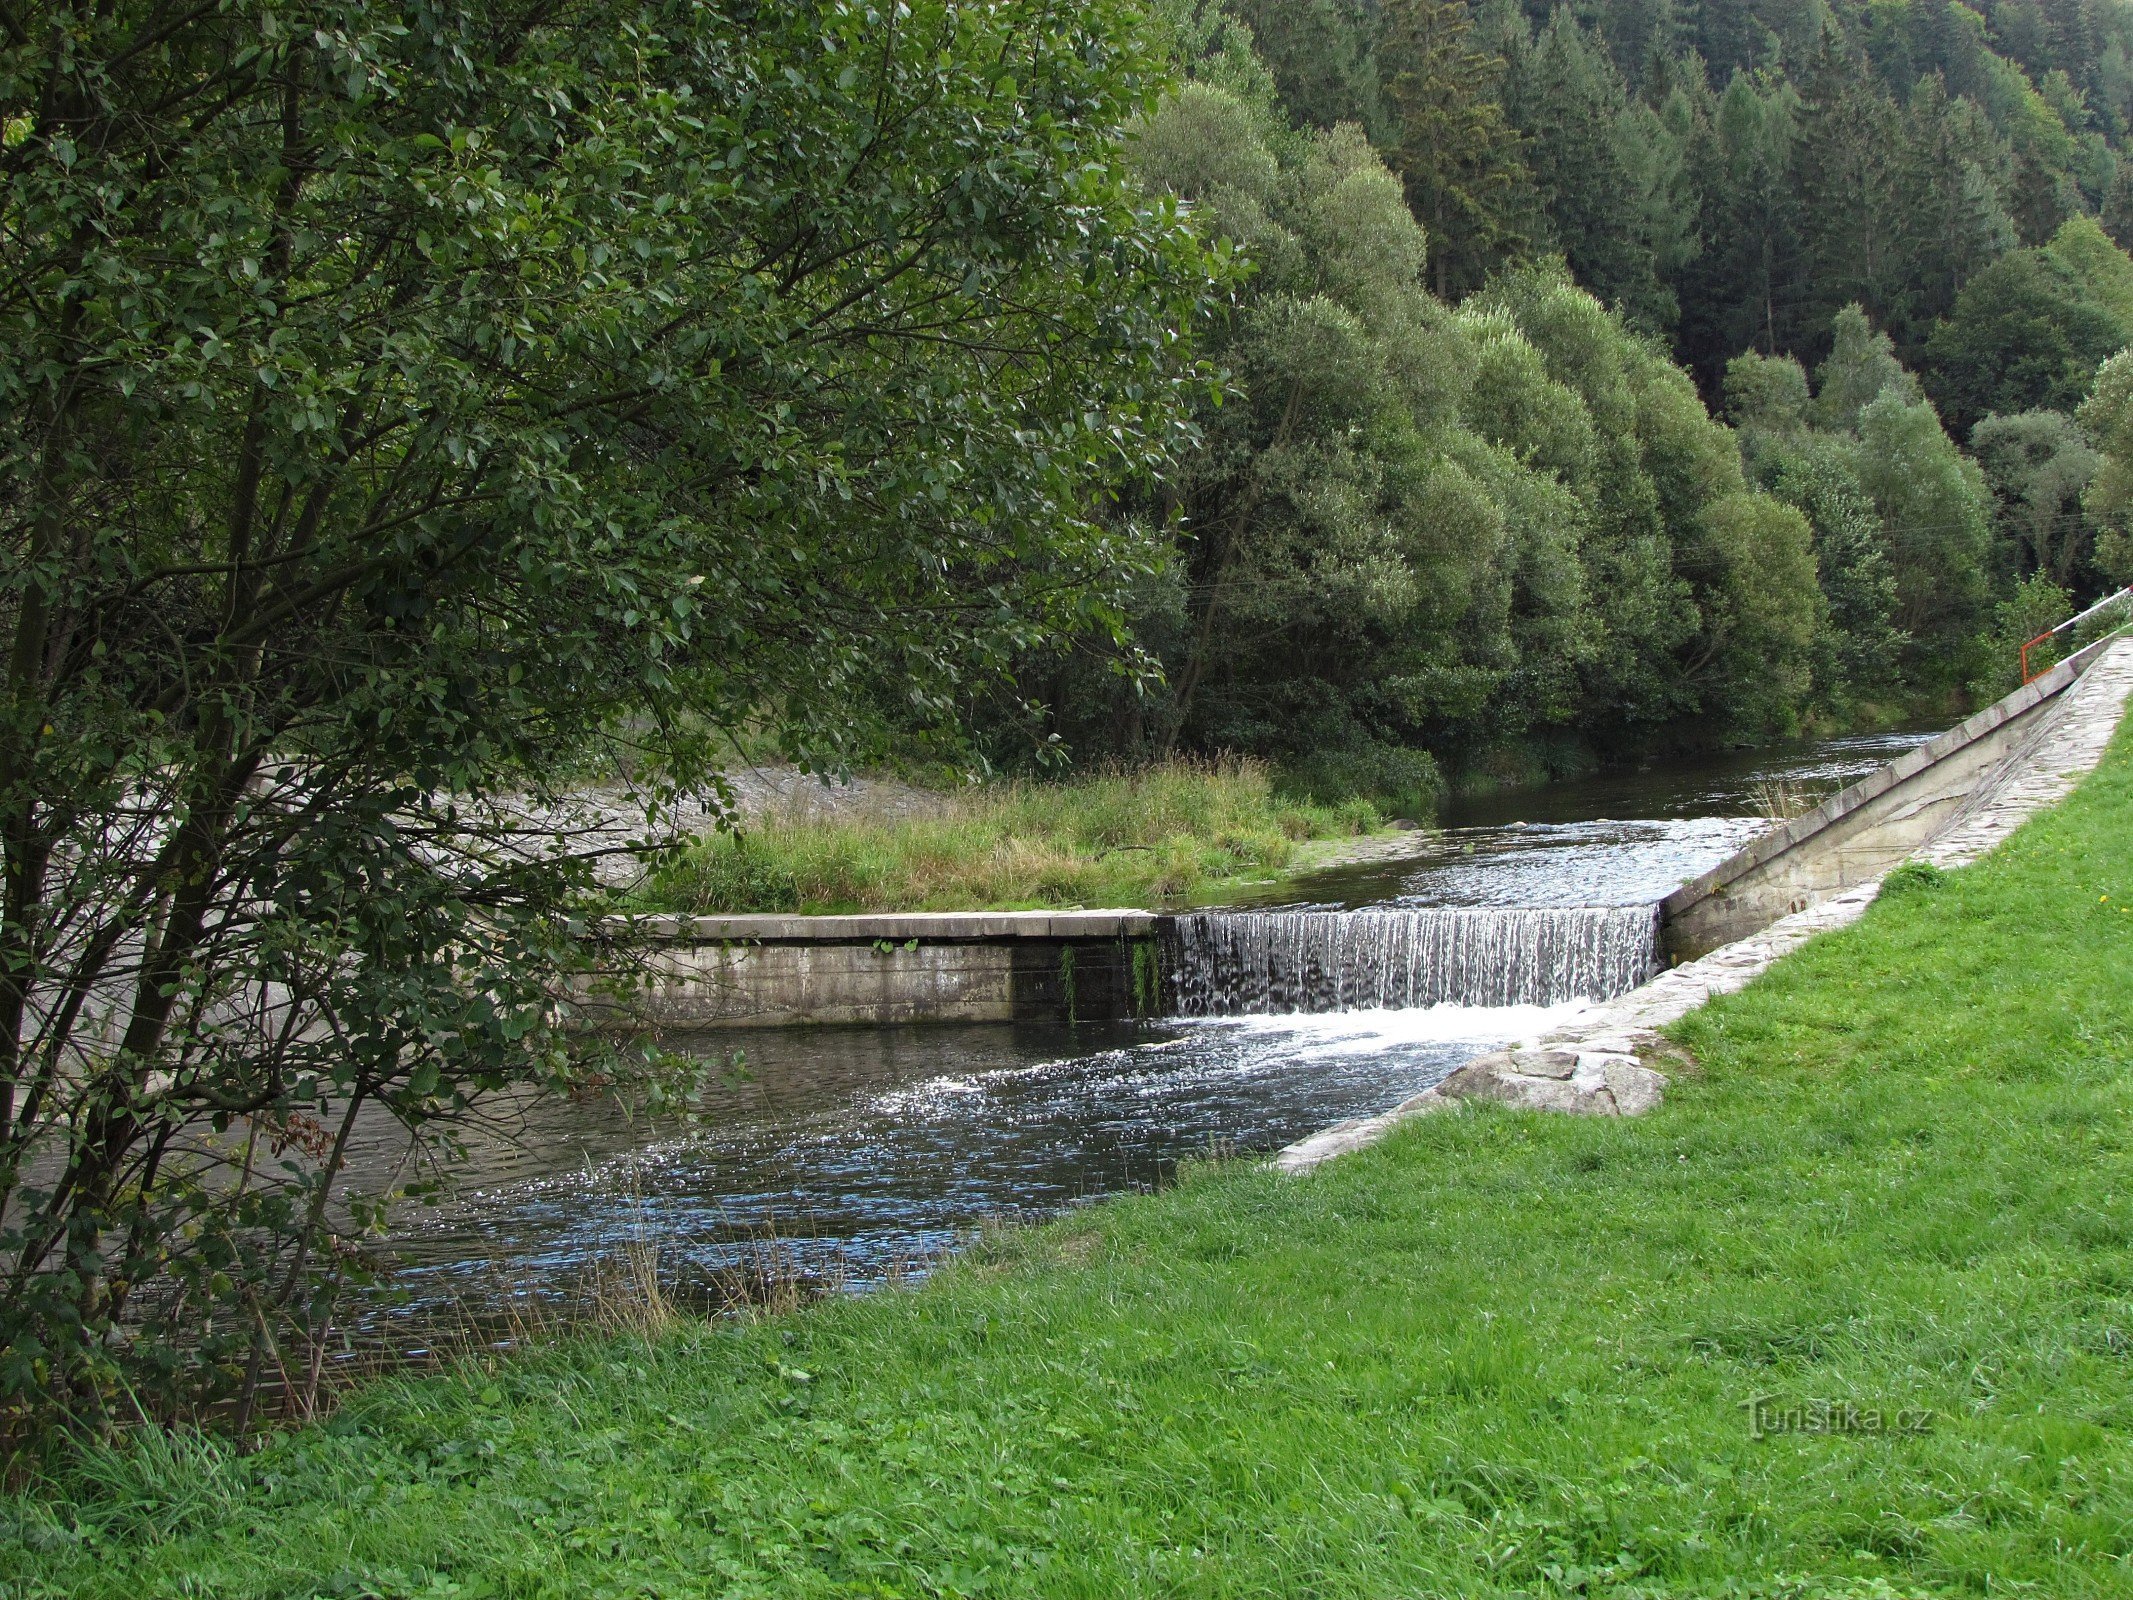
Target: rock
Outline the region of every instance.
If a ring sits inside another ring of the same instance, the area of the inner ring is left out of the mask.
[[[1522,1049],[1504,1053],[1505,1063],[1511,1071],[1527,1076],[1551,1078],[1570,1078],[1581,1058],[1575,1050],[1543,1047],[1534,1049]]]
[[[1434,1109],[1437,1105],[1465,1099],[1486,1100],[1520,1108],[1558,1111],[1580,1115],[1641,1114],[1660,1103],[1666,1079],[1627,1054],[1545,1048],[1487,1054],[1457,1069],[1431,1091],[1413,1098],[1395,1110],[1394,1116]]]
[[[1641,1115],[1661,1103],[1667,1079],[1663,1074],[1632,1061],[1610,1062],[1605,1069],[1606,1084],[1618,1115],[1629,1116]]]
[[[1646,1113],[1662,1103],[1667,1076],[1647,1066],[1629,1049],[1546,1044],[1532,1048],[1491,1052],[1462,1065],[1435,1086],[1406,1099],[1385,1114],[1343,1122],[1282,1149],[1274,1159],[1278,1169],[1295,1174],[1375,1142],[1404,1120],[1457,1107],[1466,1101],[1486,1101],[1524,1109],[1593,1116],[1634,1116]],[[1694,1068],[1685,1051],[1653,1036],[1668,1058]],[[1607,1046],[1625,1045],[1633,1041],[1613,1038],[1603,1041]]]

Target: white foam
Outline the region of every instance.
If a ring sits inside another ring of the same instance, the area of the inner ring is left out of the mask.
[[[1468,1006],[1447,1003],[1430,1007],[1192,1019],[1182,1024],[1196,1030],[1216,1029],[1262,1036],[1281,1035],[1295,1039],[1298,1057],[1367,1054],[1402,1046],[1441,1043],[1518,1043],[1568,1024],[1593,1004],[1575,999],[1558,1005]]]

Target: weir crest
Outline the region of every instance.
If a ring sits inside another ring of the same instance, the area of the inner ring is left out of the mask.
[[[1578,999],[1605,1000],[1626,993],[1661,971],[1659,913],[1655,905],[1613,907],[1534,908],[1450,907],[1345,911],[1206,912],[1167,918],[1159,931],[1168,1010],[1183,1016],[1227,1016],[1421,1007],[1442,1004],[1473,1006],[1552,1005]]]

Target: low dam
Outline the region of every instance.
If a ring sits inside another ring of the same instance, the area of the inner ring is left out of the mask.
[[[1880,875],[1970,814],[2015,778],[2080,698],[2068,693],[2115,645],[2101,640],[1956,727],[1911,747],[1794,820],[1749,831],[1746,845],[1659,900],[1617,905],[1381,905],[1358,909],[1218,910],[1165,914],[1136,910],[649,918],[659,948],[646,1010],[652,1024],[670,1028],[778,1026],[797,1023],[1018,1022],[1304,1014],[1452,1005],[1490,1007],[1612,1000],[1670,965],[1693,959]]]
[[[379,1324],[493,1299],[501,1274],[518,1293],[569,1299],[592,1264],[656,1244],[662,1284],[690,1303],[721,1304],[732,1282],[789,1275],[826,1288],[893,1282],[1000,1219],[1047,1217],[1098,1196],[1147,1186],[1211,1152],[1280,1150],[1402,1103],[1488,1051],[1557,1034],[1697,972],[1674,966],[1625,996],[1586,1006],[1665,962],[1657,904],[1686,881],[1740,878],[1743,859],[1771,863],[1761,796],[1885,786],[1925,736],[1893,731],[1615,770],[1538,791],[1462,800],[1401,858],[1339,867],[1293,886],[1303,906],[1154,915],[1132,911],[839,918],[664,918],[653,1002],[672,1048],[705,1064],[702,1097],[688,1118],[628,1111],[600,1101],[544,1100],[472,1147],[464,1197],[409,1217],[391,1241],[401,1266]],[[390,1182],[406,1153],[385,1122],[359,1159]],[[1945,817],[2001,805],[1991,767]],[[2046,747],[2029,767],[2072,766]]]
[[[659,945],[645,1010],[655,1025],[681,1028],[775,1026],[803,1023],[999,1022],[1112,1018],[1155,1014],[1161,1003],[1155,939],[1157,915],[1132,909],[1076,911],[658,917],[639,920]]]
[[[1661,962],[1657,909],[1647,905],[1559,908],[1437,907],[1359,911],[1212,911],[1171,915],[1124,911],[665,918],[653,925],[665,941],[648,1007],[653,1022],[670,1027],[727,1027],[822,1023],[1089,1021],[1153,1016],[1218,1017],[1400,1009],[1448,1004],[1475,1007],[1539,1006],[1612,998],[1651,977]]]
[[[1157,942],[1172,1014],[1191,1017],[1312,1013],[1454,1005],[1478,1007],[1539,1006],[1612,998],[1647,980],[1659,967],[1659,923],[1654,906],[1524,908],[1450,907],[1366,911],[1209,912],[1161,919]]]

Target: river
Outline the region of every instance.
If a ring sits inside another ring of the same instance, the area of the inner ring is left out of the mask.
[[[985,1224],[1041,1217],[1106,1194],[1162,1183],[1192,1156],[1272,1149],[1336,1120],[1382,1110],[1479,1053],[1536,1032],[1567,1007],[1438,1005],[1427,1008],[1069,1026],[1008,1024],[729,1031],[685,1041],[714,1065],[715,1085],[691,1122],[633,1120],[608,1104],[539,1104],[476,1136],[453,1199],[407,1217],[392,1239],[391,1300],[370,1298],[365,1322],[430,1315],[447,1303],[482,1311],[504,1298],[563,1303],[582,1290],[590,1266],[640,1246],[656,1249],[662,1283],[686,1304],[715,1305],[767,1278],[813,1288],[864,1287],[917,1271]],[[1766,828],[1770,799],[1835,790],[1927,737],[1905,732],[1686,761],[1457,804],[1405,857],[1334,870],[1284,886],[1279,902],[1297,907],[1624,906],[1653,903]]]

